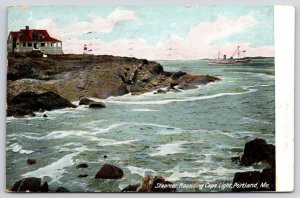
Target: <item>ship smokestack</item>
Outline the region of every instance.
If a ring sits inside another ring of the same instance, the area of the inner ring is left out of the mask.
[[[29,26],[25,26],[25,30],[29,30]]]

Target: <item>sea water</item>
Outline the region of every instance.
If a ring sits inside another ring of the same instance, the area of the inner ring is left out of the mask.
[[[44,119],[41,113],[32,118],[7,118],[6,164],[6,188],[11,188],[15,181],[25,177],[39,177],[48,182],[50,190],[54,191],[59,186],[63,186],[73,192],[88,192],[101,191],[118,192],[127,185],[139,183],[145,174],[161,175],[178,186],[177,191],[230,191],[230,188],[223,188],[232,183],[235,172],[242,171],[261,170],[268,165],[258,163],[249,167],[242,167],[231,161],[231,158],[240,155],[246,142],[258,138],[262,138],[273,145],[275,141],[275,91],[274,59],[269,58],[254,60],[255,64],[231,66],[227,65],[208,65],[208,60],[182,61],[160,61],[166,71],[183,71],[193,74],[204,74],[217,76],[223,80],[189,90],[159,94],[148,93],[138,96],[127,95],[118,97],[112,97],[102,101],[108,106],[103,109],[90,109],[86,106],[81,106],[75,109],[67,109],[44,112],[49,116]],[[95,180],[94,176],[104,163],[114,164],[124,170],[124,178],[117,180]],[[76,169],[77,164],[86,163],[90,166],[85,169]],[[29,158],[37,159],[37,164],[29,165],[25,161]],[[188,188],[194,184],[207,186],[203,188]],[[77,178],[82,174],[89,174],[84,178]]]

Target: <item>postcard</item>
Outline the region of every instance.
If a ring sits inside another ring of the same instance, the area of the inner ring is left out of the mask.
[[[201,5],[143,6],[26,6],[8,6],[7,41],[7,87],[6,158],[6,192],[155,192],[215,192],[292,191],[293,179],[281,179],[283,172],[277,158],[283,153],[276,149],[282,144],[277,140],[280,127],[277,123],[278,117],[277,106],[284,111],[291,107],[281,106],[274,91],[279,87],[275,83],[283,74],[278,73],[280,50],[275,41],[275,29],[289,29],[288,22],[285,28],[276,26],[276,6],[205,6]],[[292,154],[291,146],[282,152]],[[286,65],[286,71],[292,70],[293,65]],[[292,134],[294,128],[283,128]],[[292,146],[292,135],[286,140]],[[280,188],[279,182],[290,185]]]

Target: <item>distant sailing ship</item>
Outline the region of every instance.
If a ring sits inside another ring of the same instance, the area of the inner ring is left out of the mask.
[[[246,58],[245,57],[245,50],[240,50],[240,46],[237,46],[237,48],[234,52],[232,56],[228,59],[227,60],[226,54],[223,55],[223,59],[221,58],[220,57],[221,52],[219,47],[218,58],[216,59],[214,59],[209,62],[209,64],[214,65],[230,65],[243,64],[251,62],[251,60]],[[236,56],[237,54],[237,58],[233,58]]]

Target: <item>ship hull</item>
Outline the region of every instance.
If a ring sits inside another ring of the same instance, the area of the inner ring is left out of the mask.
[[[236,65],[243,64],[251,62],[251,60],[247,59],[221,59],[219,60],[213,60],[208,63],[211,65]]]

